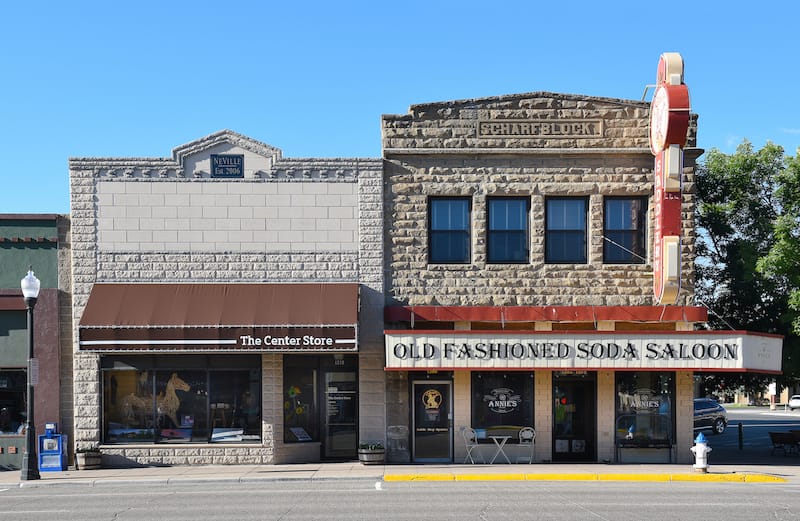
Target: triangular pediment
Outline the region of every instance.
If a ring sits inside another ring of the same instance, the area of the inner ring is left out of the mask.
[[[264,143],[238,133],[225,129],[177,147],[173,149],[173,158],[178,164],[183,164],[187,158],[197,155],[207,155],[211,153],[223,153],[239,151],[246,151],[270,159],[274,162],[281,158],[281,150]]]

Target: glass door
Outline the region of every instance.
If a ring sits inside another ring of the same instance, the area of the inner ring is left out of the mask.
[[[450,381],[436,381],[427,380],[412,382],[413,446],[413,462],[451,462],[453,457],[452,446],[452,387]]]
[[[574,461],[594,461],[596,452],[596,372],[553,372],[553,462]]]

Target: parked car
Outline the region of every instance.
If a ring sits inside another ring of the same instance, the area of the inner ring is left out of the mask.
[[[699,398],[694,400],[694,431],[710,430],[714,434],[722,434],[726,428],[728,423],[727,412],[724,407],[714,400],[706,398]]]
[[[788,403],[788,408],[793,411],[796,408],[800,408],[800,395],[792,395],[789,400]]]

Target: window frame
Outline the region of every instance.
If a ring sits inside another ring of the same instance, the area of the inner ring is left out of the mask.
[[[647,234],[649,221],[647,217],[649,209],[647,196],[605,196],[603,200],[603,264],[647,264]],[[631,202],[638,201],[641,205],[637,217],[641,225],[639,228],[626,228],[609,229],[609,218],[608,203],[612,201],[627,201]],[[631,253],[625,250],[622,251],[627,254],[628,260],[609,259],[609,248],[619,249],[619,247],[608,241],[613,239],[616,244],[621,242],[614,237],[610,237],[612,233],[630,235],[634,236],[634,243],[637,239],[642,246],[637,250],[630,248]]]
[[[427,225],[428,237],[428,264],[470,264],[472,257],[472,198],[469,196],[433,196],[428,198],[428,221]],[[461,201],[466,202],[466,228],[462,230],[455,228],[434,229],[433,224],[434,204],[442,201]],[[434,258],[434,245],[436,232],[450,232],[451,235],[461,234],[465,233],[465,253],[461,260],[455,260],[454,257],[440,258]]]
[[[589,226],[589,196],[547,196],[545,199],[545,263],[550,264],[588,264],[588,246],[589,240],[588,236]],[[557,201],[567,201],[583,201],[583,229],[577,229],[567,228],[551,229],[551,221],[549,217],[550,211],[550,203]],[[554,259],[550,244],[552,235],[560,231],[562,236],[571,232],[576,235],[576,232],[582,232],[582,241],[583,245],[581,258],[564,258]]]
[[[487,263],[492,264],[526,264],[530,262],[530,197],[510,196],[499,196],[495,197],[488,197],[486,201],[486,253]],[[525,204],[523,227],[522,229],[513,228],[497,229],[492,229],[493,204],[500,201],[506,202],[513,201],[519,201]],[[492,239],[496,234],[506,232],[507,236],[512,234],[507,232],[513,232],[522,233],[523,237],[523,246],[524,258],[514,259],[508,252],[508,248],[504,249],[502,258],[493,258],[494,252],[492,247],[493,241]]]

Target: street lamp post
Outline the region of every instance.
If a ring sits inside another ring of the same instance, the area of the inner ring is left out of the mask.
[[[37,442],[35,430],[34,411],[34,386],[37,375],[33,375],[34,371],[38,372],[34,356],[34,331],[33,310],[37,301],[40,288],[40,282],[34,275],[33,271],[29,269],[28,273],[21,281],[21,287],[27,310],[28,356],[27,381],[27,407],[25,424],[26,439],[21,468],[21,480],[35,480],[40,479],[37,457]]]

